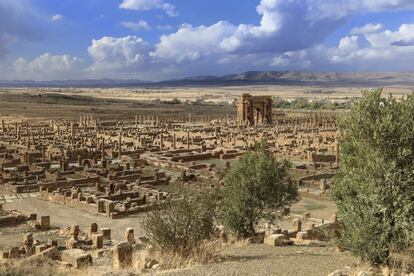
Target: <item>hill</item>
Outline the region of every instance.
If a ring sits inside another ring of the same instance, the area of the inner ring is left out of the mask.
[[[410,86],[414,86],[414,72],[312,72],[290,71],[250,71],[239,74],[233,74],[222,76],[196,76],[179,79],[175,79],[156,82],[151,82],[140,80],[131,79],[127,80],[115,79],[83,80],[32,81],[34,80],[18,81],[0,81],[0,87],[85,87],[89,88],[98,87],[178,87],[205,86],[236,86],[259,85],[265,85],[308,86],[312,85],[323,86],[361,86],[370,87],[399,85]]]

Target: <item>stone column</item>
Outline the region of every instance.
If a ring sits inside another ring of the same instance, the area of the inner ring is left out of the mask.
[[[116,245],[113,249],[113,255],[112,253],[113,259],[113,268],[116,270],[124,269],[128,268],[132,266],[132,246],[127,242],[121,242]]]
[[[339,153],[340,155],[339,148],[339,141],[336,141],[335,144],[335,161],[336,165],[339,165],[340,160]]]
[[[118,159],[120,159],[122,154],[122,142],[121,133],[118,138]]]
[[[101,151],[101,160],[104,161],[105,159],[105,138],[102,138]]]
[[[125,239],[130,245],[131,243],[131,245],[135,243],[134,230],[133,228],[127,228],[125,234]]]

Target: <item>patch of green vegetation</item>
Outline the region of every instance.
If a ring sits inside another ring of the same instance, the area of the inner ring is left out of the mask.
[[[334,102],[323,100],[315,100],[309,101],[308,99],[300,98],[290,101],[284,100],[278,97],[274,98],[273,107],[281,109],[295,109],[318,110],[328,110],[349,109],[353,103],[347,102],[342,103]]]
[[[350,112],[343,114],[339,120],[340,138],[341,143],[340,148],[341,162],[340,171],[336,177],[333,192],[333,197],[338,209],[338,216],[344,225],[338,240],[341,247],[349,250],[355,255],[374,264],[394,264],[392,258],[393,254],[404,252],[414,246],[414,147],[414,138],[413,134],[414,124],[414,95],[410,95],[400,101],[392,97],[384,98],[379,91],[363,92],[364,98],[360,101],[355,103]]]

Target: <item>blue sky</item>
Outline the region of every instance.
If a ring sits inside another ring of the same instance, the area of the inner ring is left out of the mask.
[[[15,0],[0,0],[0,79],[34,79],[38,80],[96,78],[129,78],[151,80],[158,80],[196,75],[219,75],[254,70],[346,71],[412,71],[414,66],[414,1],[410,0],[212,0]]]

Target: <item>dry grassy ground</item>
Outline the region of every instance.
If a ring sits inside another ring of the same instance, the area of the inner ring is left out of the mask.
[[[215,87],[195,87],[173,88],[9,88],[11,89],[4,88],[0,89],[0,93],[11,93],[14,95],[28,93],[35,95],[49,93],[54,93],[66,95],[72,95],[103,99],[142,101],[149,101],[157,99],[166,100],[171,100],[175,98],[185,101],[194,101],[198,99],[203,99],[210,102],[226,102],[234,99],[244,93],[248,93],[260,95],[269,95],[279,97],[286,99],[292,99],[300,97],[312,99],[328,99],[340,101],[361,96],[361,91],[371,89],[377,87],[329,87],[307,86],[290,86],[263,85],[259,86],[237,86]],[[412,87],[404,86],[388,86],[384,88],[385,94],[391,94],[398,97],[412,93]]]
[[[45,261],[34,259],[28,259],[21,262],[12,263],[11,265],[0,264],[0,275],[26,276],[33,275],[77,275],[81,276],[94,275],[163,275],[179,276],[222,275],[247,275],[278,275],[282,276],[293,275],[301,275],[312,276],[327,275],[333,271],[347,267],[355,267],[358,260],[347,253],[338,253],[334,247],[303,246],[273,247],[265,245],[228,245],[223,249],[221,260],[215,263],[206,265],[198,265],[180,269],[159,271],[159,270],[149,270],[142,272],[137,269],[130,269],[126,271],[113,271],[111,267],[111,261],[109,256],[103,256],[98,260],[94,260],[94,266],[87,270],[73,270],[57,266],[49,261]]]

